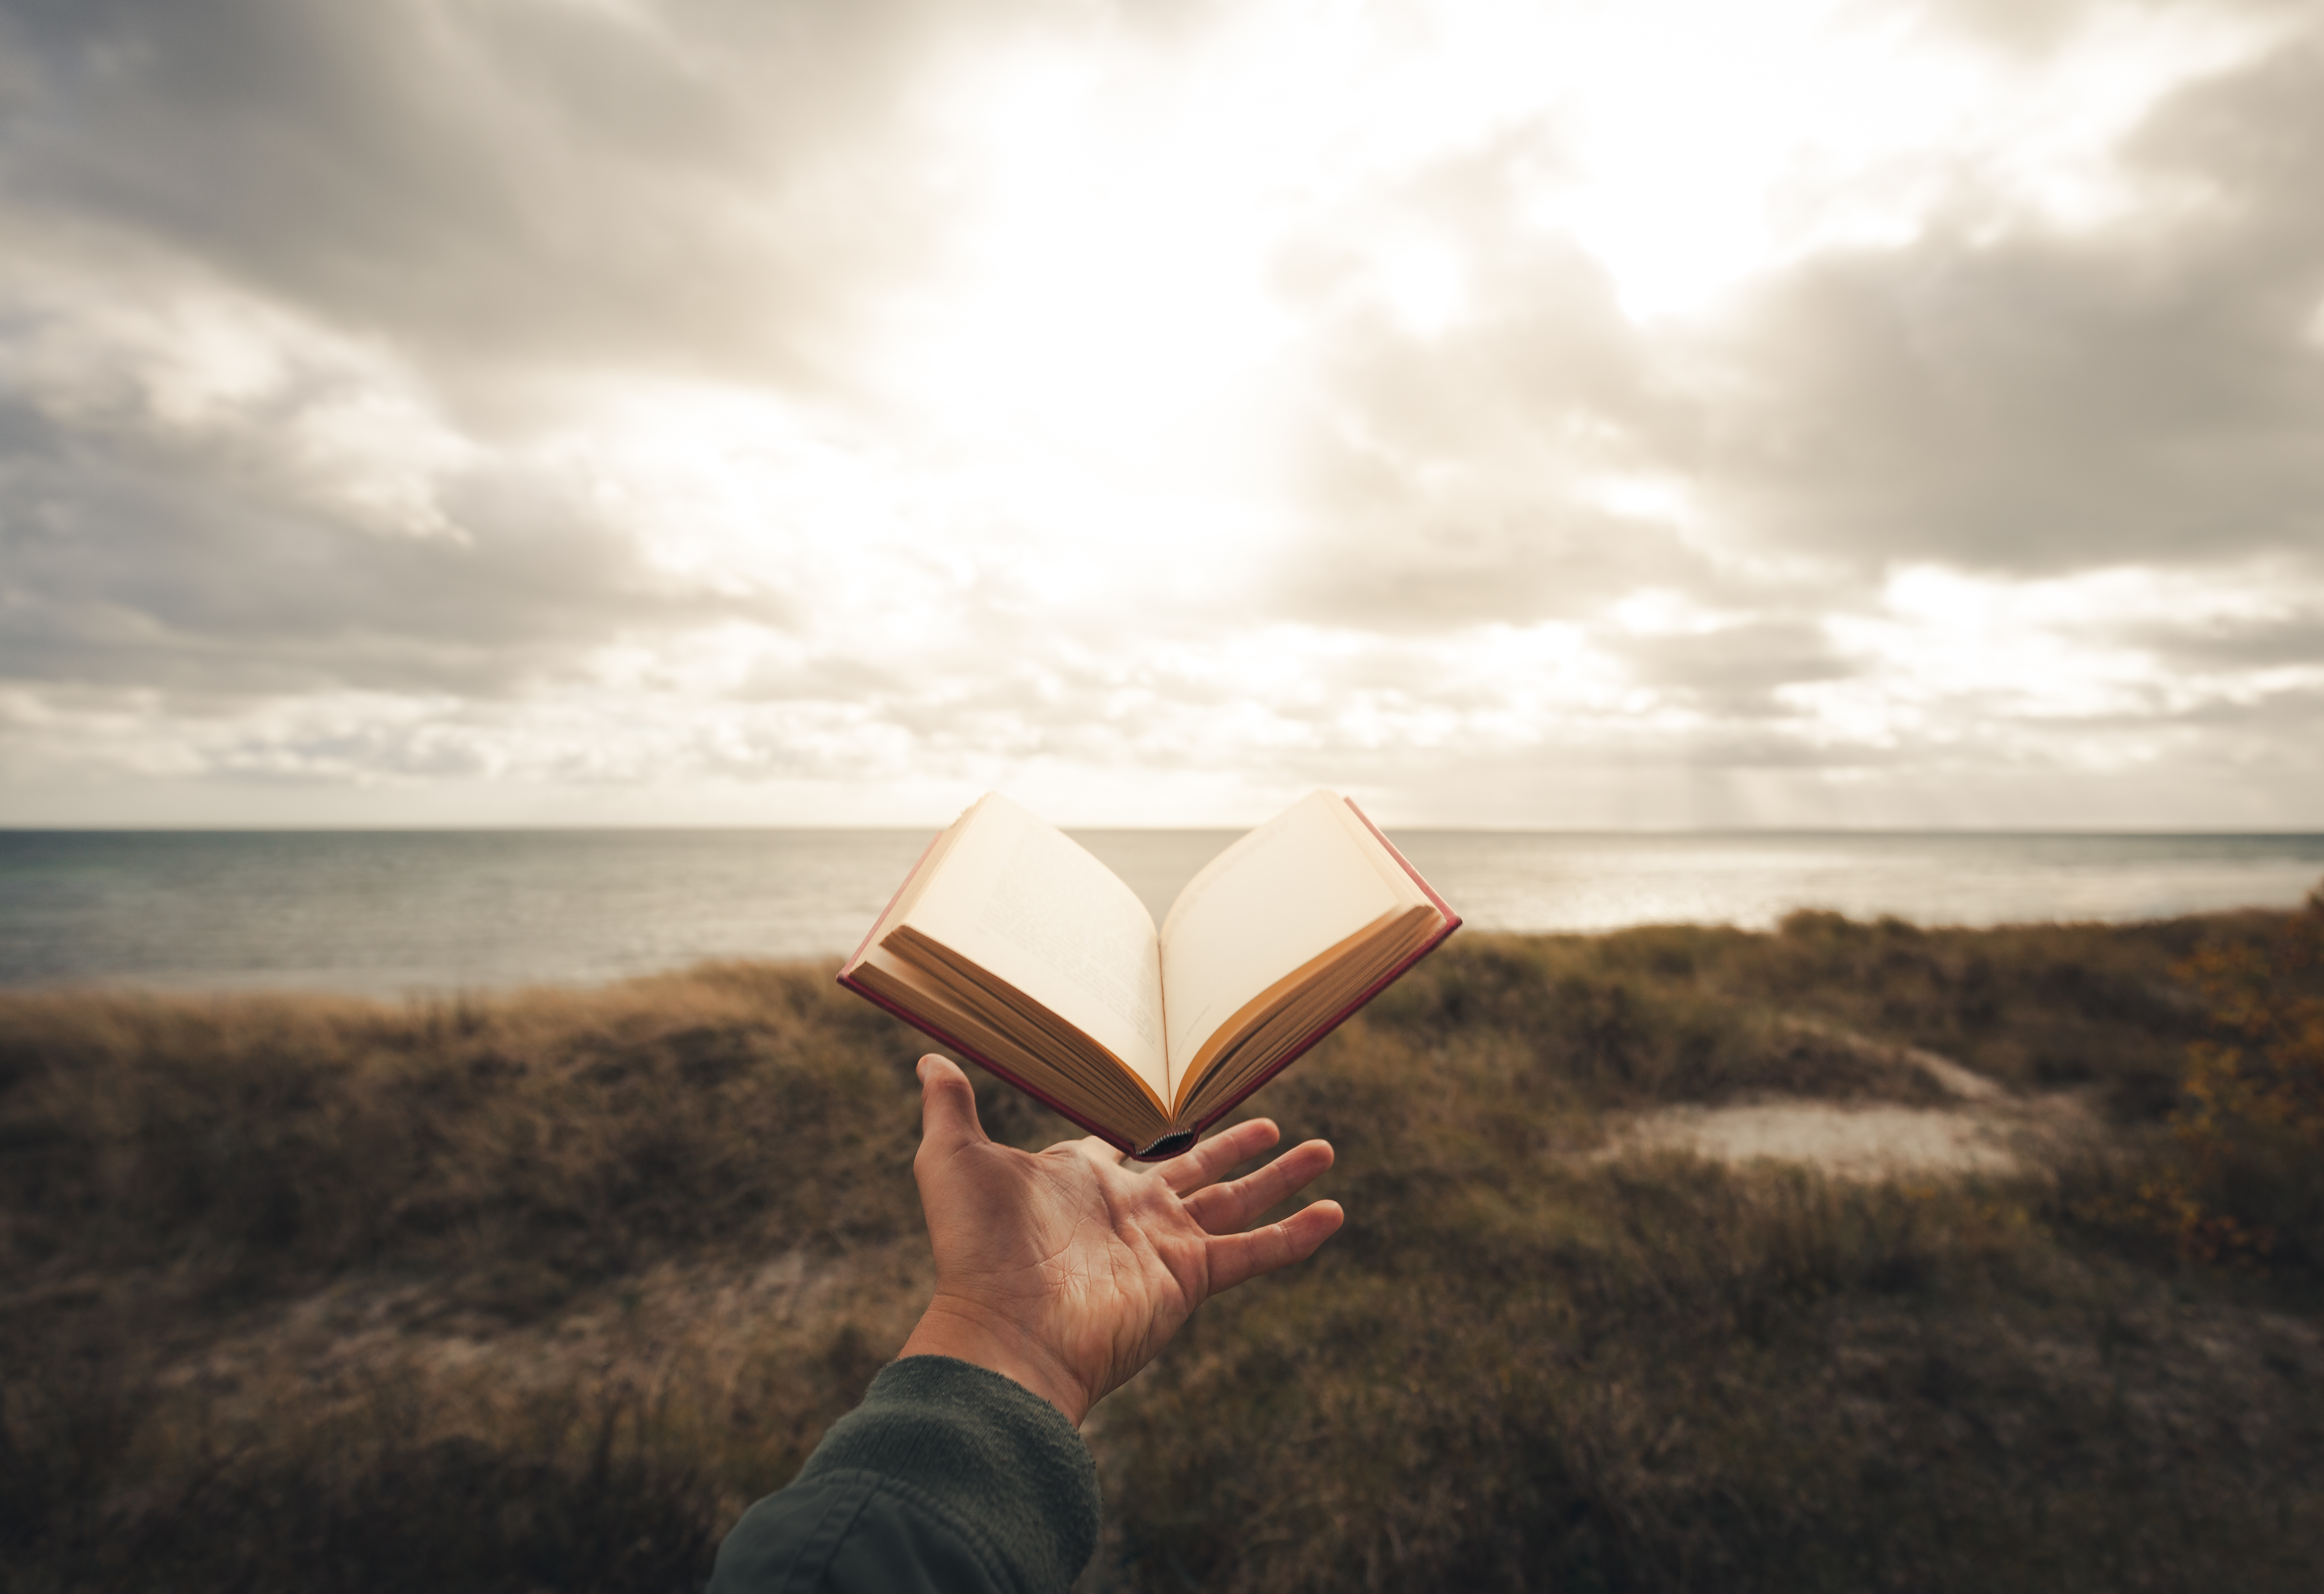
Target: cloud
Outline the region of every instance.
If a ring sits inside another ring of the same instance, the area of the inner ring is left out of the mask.
[[[213,815],[241,791],[272,816],[921,819],[995,784],[1076,822],[1235,822],[1318,782],[1348,785],[1406,823],[2324,823],[2314,746],[2324,654],[2324,225],[2305,166],[2324,129],[2324,29],[2292,5],[1866,4],[1824,17],[1649,1],[1508,14],[1418,5],[1360,19],[1293,6],[537,0],[484,7],[0,2],[0,820]]]
[[[1287,456],[1300,527],[1276,569],[1277,600],[1288,613],[1387,629],[1440,631],[1453,624],[1582,614],[1637,586],[1701,575],[1701,563],[1639,489],[1684,458],[1696,415],[1668,386],[1652,340],[1623,315],[1608,274],[1569,237],[1525,226],[1511,174],[1557,159],[1554,139],[1536,132],[1425,173],[1410,191],[1321,219],[1286,248],[1279,269],[1287,287],[1318,307],[1296,351],[1305,403]],[[1450,281],[1441,314],[1415,314],[1398,272],[1433,251]]]
[[[335,687],[503,695],[569,650],[618,631],[696,624],[741,608],[779,623],[782,603],[763,594],[744,604],[653,569],[627,528],[615,526],[558,462],[484,451],[445,426],[393,372],[278,325],[206,324],[199,308],[144,336],[109,341],[78,327],[61,352],[10,361],[11,401],[0,416],[1,669],[16,679],[154,684],[176,691],[284,692]]]
[[[1974,568],[2043,572],[2136,560],[2196,566],[2324,548],[2323,361],[2304,329],[2324,289],[2324,222],[2292,152],[2324,134],[2324,40],[2305,40],[2165,100],[2127,142],[2123,158],[2138,203],[2098,226],[2081,228],[1964,203],[1907,248],[1837,253],[1773,278],[1716,337],[1718,359],[1751,385],[1726,406],[1707,475],[1734,522],[1770,543],[1858,561],[1942,560]]]
[[[12,6],[4,37],[19,64],[7,84],[12,135],[1,167],[19,224],[169,250],[246,287],[420,354],[445,378],[509,359],[559,368],[612,362],[805,382],[845,362],[844,336],[871,292],[925,270],[945,252],[947,207],[930,174],[942,131],[905,114],[923,88],[922,67],[962,23],[914,5],[530,4],[449,11],[405,0],[346,9],[254,0],[189,5],[122,3]]]

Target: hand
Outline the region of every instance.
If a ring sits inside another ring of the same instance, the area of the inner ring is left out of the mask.
[[[899,1355],[947,1354],[1001,1373],[1047,1398],[1077,1426],[1095,1403],[1142,1368],[1207,1297],[1310,1256],[1344,1221],[1338,1202],[1318,1201],[1280,1223],[1241,1233],[1251,1218],[1307,1185],[1333,1161],[1329,1144],[1312,1139],[1231,1184],[1213,1181],[1280,1138],[1273,1121],[1248,1120],[1155,1167],[1124,1164],[1121,1154],[1095,1138],[1054,1145],[1038,1156],[991,1142],[981,1128],[969,1080],[945,1057],[922,1056],[923,1141],[914,1163],[938,1272],[935,1298]]]

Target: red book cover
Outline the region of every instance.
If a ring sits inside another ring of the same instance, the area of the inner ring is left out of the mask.
[[[954,1055],[973,1061],[1093,1135],[1141,1161],[1162,1161],[1194,1145],[1209,1128],[1332,1032],[1444,941],[1463,921],[1351,799],[1342,798],[1445,919],[1440,932],[1368,988],[1346,1007],[1323,1022],[1264,1073],[1251,1080],[1189,1129],[1174,1131],[1143,1152],[1111,1131],[1086,1119],[928,1020],[865,987],[843,970],[838,983],[935,1039]],[[862,956],[880,922],[920,867],[916,863],[849,960],[849,968]]]

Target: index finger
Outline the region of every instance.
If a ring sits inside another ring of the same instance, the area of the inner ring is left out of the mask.
[[[1160,1165],[1155,1171],[1175,1193],[1183,1196],[1207,1185],[1241,1162],[1276,1144],[1281,1134],[1272,1119],[1259,1119],[1242,1122],[1201,1143],[1181,1156]]]

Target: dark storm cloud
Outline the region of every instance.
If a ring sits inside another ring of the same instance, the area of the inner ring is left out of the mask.
[[[2297,23],[2307,19],[2307,0],[1924,0],[1909,6],[1866,5],[1856,8],[1866,19],[1875,21],[1899,14],[1909,15],[1932,33],[1970,41],[2031,60],[2053,60],[2079,43],[2092,26],[2125,14],[2190,15]]]
[[[1592,477],[1665,476],[1691,484],[1706,533],[1770,556],[1813,556],[1824,567],[1789,603],[1868,602],[1885,571],[1918,562],[2029,575],[2154,562],[2197,566],[2324,552],[2324,212],[2316,201],[2313,152],[2324,147],[2324,26],[2312,23],[2251,63],[2171,97],[2143,121],[2119,154],[2138,201],[2103,226],[2067,226],[2025,212],[1998,172],[1964,162],[1921,235],[1899,246],[1828,252],[1774,272],[1711,328],[1640,327],[1622,312],[1604,272],[1564,237],[1525,224],[1522,175],[1561,164],[1554,125],[1536,125],[1430,173],[1375,210],[1327,222],[1286,251],[1286,282],[1331,311],[1305,355],[1311,410],[1298,489],[1311,534],[1285,561],[1277,592],[1286,612],[1365,626],[1417,627],[1584,614],[1640,584],[1732,599],[1734,581],[1668,523],[1613,512],[1590,492]],[[1466,267],[1466,312],[1443,332],[1413,329],[1364,289],[1370,241],[1413,233],[1452,241]],[[2099,8],[2077,4],[2001,14],[1940,8],[1932,22],[2037,54],[2068,47]]]
[[[2158,108],[2126,152],[2144,197],[2129,214],[2091,232],[2024,224],[1994,236],[1993,198],[1968,189],[1957,208],[1910,246],[1815,260],[1767,283],[1717,353],[1747,386],[1722,407],[1705,472],[1727,511],[1767,544],[1864,562],[1936,561],[1995,571],[2044,572],[2144,561],[2193,565],[2324,548],[2324,364],[2315,319],[2324,303],[2324,207],[2316,203],[2312,152],[2324,146],[2324,27],[2247,67],[2188,90]]]
[[[0,49],[8,52],[0,180],[21,218],[53,217],[161,241],[243,284],[430,355],[447,377],[482,360],[617,361],[814,380],[844,364],[844,336],[866,291],[922,269],[945,248],[941,154],[908,113],[926,61],[964,27],[1006,23],[1013,8],[897,4],[697,3],[644,9],[541,4],[447,8],[402,0],[345,6],[275,0],[13,0],[0,14]]]
[[[1609,652],[1624,660],[1640,684],[1670,690],[1682,704],[1722,719],[1749,720],[1793,713],[1775,699],[1775,688],[1796,683],[1843,678],[1858,672],[1858,666],[1837,651],[1821,627],[1806,620],[1768,620],[1720,627],[1702,631],[1612,637],[1603,642]]]
[[[2125,640],[2147,647],[2179,669],[2259,669],[2314,664],[2324,659],[2324,611],[2312,609],[2298,616],[2176,627],[2144,625],[2119,632]]]
[[[600,518],[567,482],[491,467],[450,484],[445,499],[461,537],[381,534],[285,482],[254,479],[233,448],[112,428],[63,431],[20,405],[0,410],[0,679],[164,686],[174,691],[275,694],[335,687],[501,696],[564,670],[579,650],[625,631],[650,634],[738,613],[779,623],[787,613],[779,598],[722,599],[688,588],[644,565],[630,538]]]
[[[366,398],[381,372],[305,369],[299,339],[369,339],[396,351],[416,405],[576,367],[726,370],[814,388],[835,367],[853,306],[940,251],[934,162],[901,104],[961,11],[913,5],[684,5],[631,18],[613,6],[316,6],[270,0],[11,2],[0,9],[0,217],[18,261],[48,266],[46,297],[9,306],[0,340],[62,355],[20,358],[0,409],[0,678],[269,695],[338,688],[502,696],[570,670],[590,646],[738,614],[779,625],[789,612],[777,596],[711,598],[656,569],[570,474],[513,456],[411,466],[417,493],[447,519],[443,537],[387,533],[338,500],[346,467],[291,468],[298,428],[321,406]],[[292,325],[250,333],[288,373],[211,401],[193,422],[152,396],[154,346],[116,337],[106,318],[190,291],[290,308]]]
[[[2165,723],[2212,730],[2230,730],[2264,738],[2264,744],[2282,750],[2312,750],[2324,742],[2324,686],[2290,686],[2245,698],[2209,700],[2169,716]],[[2315,763],[2314,752],[2310,751],[2302,761]]]
[[[2310,5],[2182,6],[2173,14],[2259,16],[2283,36],[2259,57],[2153,106],[2113,157],[2129,203],[2062,218],[2015,186],[2022,172],[1989,141],[1982,153],[1915,146],[1914,180],[1941,194],[1906,240],[1880,247],[1819,245],[1697,314],[1661,318],[1626,306],[1619,251],[1582,235],[1582,141],[1556,98],[1187,215],[1250,224],[1281,331],[1231,408],[1252,418],[1247,458],[1209,477],[1191,445],[1187,514],[1264,529],[1219,540],[1194,578],[1132,542],[1155,484],[1176,489],[1175,423],[1126,404],[1145,377],[1061,355],[1041,309],[991,312],[1108,227],[1141,238],[1145,218],[1019,145],[1007,97],[1055,93],[1032,141],[1084,125],[1158,210],[1232,174],[1141,143],[1191,138],[1187,106],[1240,106],[1247,7],[1072,0],[0,0],[0,711],[28,769],[207,768],[265,780],[455,777],[524,766],[557,780],[685,779],[694,771],[903,782],[1009,760],[1251,780],[1396,784],[1414,748],[1499,772],[1597,759],[1645,781],[1707,769],[1891,769],[1903,790],[1924,749],[2038,763],[2024,747],[2152,729],[2218,760],[2314,736],[2324,658],[2324,23]],[[2071,64],[2093,31],[2143,8],[2082,0],[1863,7],[1973,45],[2010,83]],[[2180,622],[2069,613],[2091,573],[2144,569],[2235,590]],[[1949,671],[2011,615],[2057,645],[2058,681],[1998,691],[1973,669]],[[1044,372],[1086,382],[1095,420],[1041,435],[1058,394],[1033,394],[1022,442],[1011,420],[954,426],[989,360],[997,413]],[[1946,566],[1973,577],[1955,622],[1895,599],[1900,573]],[[965,62],[1040,69],[978,80],[992,98],[955,148],[949,88]],[[1154,254],[1194,276],[1245,270],[1205,240],[1153,232]],[[1057,309],[1057,327],[1093,327],[1143,305],[1115,283]],[[914,361],[921,333],[972,323],[957,367]],[[2052,608],[2007,604],[2031,577],[2057,577]],[[1136,282],[1135,250],[1085,253]]]
[[[1908,770],[1930,752],[1916,733],[1835,733],[1794,688],[1841,687],[1869,709],[1902,688],[1944,745],[2024,770],[2140,732],[2243,769],[2280,804],[2301,788],[2287,752],[2324,731],[2306,674],[2324,665],[2324,638],[2310,621],[2239,612],[2171,627],[2088,615],[2059,634],[2112,655],[2144,684],[2104,693],[2117,709],[2076,708],[1947,685],[1877,648],[1838,647],[1821,615],[1882,613],[1887,577],[1909,566],[1944,565],[2007,581],[2147,566],[2193,573],[2273,567],[2288,602],[2324,583],[2324,207],[2315,203],[2312,152],[2324,147],[2324,25],[2310,23],[2249,62],[2158,103],[2115,155],[2136,202],[2099,226],[2053,221],[2007,189],[2007,172],[1962,160],[1919,235],[1890,248],[1828,251],[1770,273],[1723,317],[1660,327],[1625,315],[1604,272],[1557,232],[1525,224],[1520,174],[1559,166],[1558,130],[1540,124],[1410,183],[1380,215],[1331,218],[1291,250],[1286,274],[1330,313],[1302,354],[1310,403],[1298,487],[1308,533],[1277,567],[1278,613],[1360,628],[1422,635],[1479,621],[1571,620],[1661,708],[1696,716],[1688,734],[1563,721],[1560,760],[1657,760],[1676,769]],[[1366,283],[1365,244],[1406,235],[1450,240],[1465,265],[1464,312],[1438,331],[1407,326]],[[1610,604],[1642,586],[1673,591],[1712,617],[1701,628],[1637,633],[1604,622]],[[1685,515],[1617,514],[1591,484],[1628,477],[1684,484]],[[1998,42],[2030,56],[2070,49],[2089,8],[2062,7],[2053,23]]]

